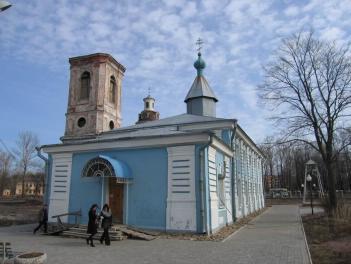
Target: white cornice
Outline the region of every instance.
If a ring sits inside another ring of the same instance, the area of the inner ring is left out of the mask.
[[[190,144],[205,143],[209,141],[209,135],[205,134],[195,134],[191,135],[174,136],[166,137],[161,137],[126,139],[113,140],[97,142],[85,143],[67,144],[55,145],[51,145],[43,146],[43,151],[50,154],[54,153],[73,152],[81,152],[101,150],[118,149],[138,148],[157,147],[173,145],[183,145]]]
[[[264,156],[260,149],[257,146],[248,135],[244,132],[240,126],[238,126],[238,128],[236,132],[239,137],[249,146],[260,156],[263,158],[264,158]]]
[[[214,137],[212,141],[211,147],[212,146],[214,148],[223,152],[228,156],[231,157],[233,157],[233,151],[230,149],[231,148],[219,140],[215,137]]]

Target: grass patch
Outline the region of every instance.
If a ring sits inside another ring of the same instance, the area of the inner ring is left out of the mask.
[[[342,264],[351,263],[351,219],[343,218],[331,218],[323,214],[315,214],[302,217],[305,231],[313,263],[318,264]]]

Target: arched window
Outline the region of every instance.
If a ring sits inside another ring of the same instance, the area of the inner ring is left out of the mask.
[[[106,160],[102,158],[98,157],[91,160],[87,163],[83,170],[82,175],[84,177],[108,177],[115,176],[115,173],[113,168],[111,164]]]
[[[109,93],[109,100],[111,103],[115,103],[116,91],[116,80],[114,76],[111,76],[110,80]]]
[[[81,87],[79,97],[80,100],[85,99],[89,99],[90,87],[90,73],[88,72],[84,72],[81,76]]]

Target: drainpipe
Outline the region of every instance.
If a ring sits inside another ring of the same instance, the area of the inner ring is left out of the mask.
[[[207,208],[205,203],[206,201],[206,183],[205,166],[206,166],[204,158],[204,153],[205,149],[213,143],[213,136],[211,133],[209,142],[202,147],[201,147],[199,151],[200,155],[200,185],[201,203],[201,207],[202,225],[203,233],[206,233],[208,236],[210,233],[210,226],[207,220]]]
[[[49,163],[48,158],[42,155],[41,151],[41,147],[37,147],[35,148],[37,151],[37,156],[42,159],[45,163],[45,168],[44,185],[44,190],[45,192],[43,196],[43,202],[44,204],[48,204],[48,183],[49,167]]]
[[[236,133],[237,125],[237,120],[234,120],[234,127],[232,131],[233,131],[231,139],[231,148],[233,152],[233,156],[231,159],[232,163],[231,170],[232,191],[232,214],[232,218],[233,224],[236,220],[236,215],[235,192],[236,184],[235,179],[236,181],[236,176],[234,172],[235,159],[236,151],[235,137]],[[236,168],[235,169],[236,171]]]

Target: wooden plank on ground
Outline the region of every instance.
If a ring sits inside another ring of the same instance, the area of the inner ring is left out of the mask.
[[[154,239],[157,237],[143,233],[128,229],[129,228],[119,226],[118,229],[124,233],[125,234],[132,237],[141,239],[149,241]]]

